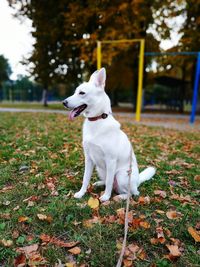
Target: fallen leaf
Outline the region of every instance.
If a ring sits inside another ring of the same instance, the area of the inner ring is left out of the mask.
[[[17,248],[17,252],[21,252],[27,255],[28,256],[34,252],[36,252],[38,249],[38,244],[33,244],[33,245],[22,247]]]
[[[146,221],[141,221],[139,224],[140,226],[146,229],[150,228],[150,224]]]
[[[94,227],[93,226],[93,224],[97,223],[101,223],[101,218],[100,218],[96,216],[95,216],[91,219],[85,220],[83,221],[83,225],[88,228]]]
[[[66,263],[65,266],[68,267],[75,267],[77,265],[73,262],[68,262],[70,263]]]
[[[51,223],[53,219],[51,216],[42,214],[37,214],[38,219],[43,221],[47,221],[47,222]]]
[[[181,217],[181,213],[171,210],[171,211],[166,212],[166,215],[168,219],[176,219]]]
[[[165,212],[166,211],[160,210],[154,210],[159,214],[164,214]]]
[[[19,236],[19,231],[18,230],[14,230],[12,233],[12,237],[15,239],[17,239]]]
[[[124,259],[123,262],[123,266],[126,267],[131,267],[133,262],[131,261],[133,260]]]
[[[45,234],[41,234],[40,237],[41,240],[46,243],[51,243],[57,246],[62,247],[71,248],[75,246],[80,242],[78,241],[66,242],[57,238],[53,236],[53,237],[50,236]]]
[[[173,257],[177,257],[181,256],[181,253],[178,246],[176,245],[171,245],[167,244],[166,247],[169,249],[170,253]]]
[[[200,182],[200,175],[196,175],[194,178],[195,181]]]
[[[14,261],[14,267],[21,267],[26,266],[26,256],[23,254],[21,254],[15,258]]]
[[[132,227],[134,228],[138,228],[139,227],[142,220],[139,218],[134,218],[132,221]]]
[[[80,247],[76,247],[78,246],[75,247],[70,249],[67,251],[73,254],[73,255],[77,255],[81,253],[81,251]]]
[[[166,198],[167,195],[165,191],[159,190],[155,190],[154,193],[156,195],[158,195],[163,198]]]
[[[18,218],[18,222],[21,222],[19,223],[24,222],[28,221],[29,218],[25,216],[21,216]]]
[[[11,247],[13,245],[13,241],[11,240],[2,239],[1,241],[0,239],[0,244],[1,244],[6,247]]]
[[[0,193],[3,193],[13,189],[15,187],[13,186],[7,186],[3,187],[0,191]]]
[[[146,253],[142,248],[141,251],[138,252],[138,257],[142,260],[143,260],[147,257]]]
[[[188,231],[193,238],[194,238],[195,242],[200,242],[200,236],[199,232],[198,232],[192,227],[188,227]]]
[[[2,213],[4,214],[0,214],[0,218],[3,219],[9,219],[7,220],[11,219],[11,217],[10,213]]]
[[[138,203],[143,205],[146,204],[150,204],[150,197],[149,196],[145,196],[145,197],[140,196],[138,199]]]
[[[93,209],[97,209],[99,206],[99,200],[96,198],[90,197],[87,204],[88,204],[89,207]]]

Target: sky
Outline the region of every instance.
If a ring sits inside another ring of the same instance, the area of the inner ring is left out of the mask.
[[[18,74],[24,75],[28,75],[27,67],[21,64],[20,62],[23,58],[28,56],[32,52],[34,40],[30,34],[31,30],[31,21],[27,19],[21,23],[18,19],[13,17],[13,10],[8,4],[8,0],[0,0],[0,54],[3,54],[8,60],[11,66],[12,70],[11,79],[16,80]]]
[[[8,59],[12,69],[11,79],[16,80],[18,75],[28,75],[28,66],[23,65],[20,61],[29,56],[33,49],[34,40],[31,34],[31,21],[27,19],[21,23],[18,19],[13,17],[13,10],[8,4],[8,0],[0,0],[0,55],[2,54]],[[180,37],[177,35],[176,31],[179,27],[180,23],[182,23],[183,18],[179,18],[176,22],[177,26],[173,29],[175,29],[171,34],[171,40],[166,40],[161,42],[161,48],[166,50],[177,44]]]

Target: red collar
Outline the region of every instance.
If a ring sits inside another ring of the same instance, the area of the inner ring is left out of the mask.
[[[108,116],[108,114],[104,113],[100,115],[95,117],[88,117],[88,120],[91,121],[95,121],[101,119],[106,119]]]

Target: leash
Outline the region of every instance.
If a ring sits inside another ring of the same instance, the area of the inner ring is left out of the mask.
[[[124,237],[122,245],[122,247],[118,261],[116,267],[121,267],[123,258],[125,251],[127,238],[128,228],[128,216],[130,201],[130,185],[132,169],[132,146],[131,146],[130,153],[130,161],[128,173],[128,189],[127,196],[126,209],[125,216],[124,233]],[[130,144],[131,145],[131,142]]]

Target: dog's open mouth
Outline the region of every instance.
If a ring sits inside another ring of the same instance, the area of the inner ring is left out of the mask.
[[[76,117],[80,115],[82,111],[83,112],[87,107],[87,106],[88,105],[85,104],[81,105],[77,107],[70,111],[69,115],[69,119],[72,120]]]

